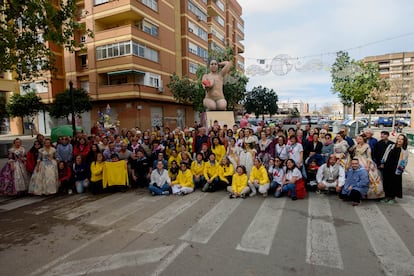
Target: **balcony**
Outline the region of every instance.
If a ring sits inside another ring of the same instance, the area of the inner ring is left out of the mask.
[[[101,31],[95,33],[95,41],[97,42],[101,41],[108,40],[114,41],[114,38],[119,37],[123,37],[128,36],[129,38],[128,39],[132,38],[130,37],[140,38],[141,41],[147,41],[151,43],[158,44],[159,44],[159,40],[158,37],[156,37],[145,32],[134,25],[126,25],[122,26],[116,27],[109,29],[108,29]],[[117,41],[121,43],[122,40]]]
[[[104,3],[97,5],[96,4],[93,8],[93,14],[97,15],[96,19],[102,17],[100,16],[105,16],[112,17],[117,16],[122,12],[128,11],[132,11],[132,7],[134,7],[138,10],[144,12],[142,13],[146,14],[150,13],[154,15],[158,14],[158,12],[152,9],[146,5],[140,0],[118,0],[116,1],[108,1]],[[102,15],[97,14],[102,12]],[[119,11],[118,13],[116,12]]]
[[[89,93],[93,100],[119,99],[144,98],[159,99],[159,92],[157,88],[146,86],[142,84],[134,83],[123,83],[119,84],[106,85],[104,84],[99,85],[97,93]]]

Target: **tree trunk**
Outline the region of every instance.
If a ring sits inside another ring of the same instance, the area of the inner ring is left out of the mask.
[[[353,102],[353,112],[352,110],[353,114],[353,120],[356,120],[356,102]]]

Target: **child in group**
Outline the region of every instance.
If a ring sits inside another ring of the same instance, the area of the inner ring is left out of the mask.
[[[236,172],[232,177],[232,185],[227,187],[227,190],[230,194],[230,198],[239,198],[237,197],[245,198],[246,196],[250,191],[250,189],[248,185],[248,178],[246,173],[246,169],[244,166],[240,165],[236,167]]]
[[[317,183],[316,178],[317,172],[320,166],[319,165],[316,159],[312,159],[309,161],[309,165],[307,167],[307,186],[308,190],[312,191],[316,191],[317,187]]]
[[[103,188],[102,184],[103,176],[103,171],[105,163],[104,162],[103,154],[101,152],[97,153],[96,158],[90,165],[91,177],[90,181],[91,181],[90,185],[90,189],[93,194],[97,194],[101,192],[102,192]]]
[[[185,195],[193,192],[194,190],[193,175],[189,169],[188,170],[187,163],[185,162],[181,162],[180,165],[180,170],[176,179],[176,180],[171,182],[172,188],[172,193],[176,195]]]

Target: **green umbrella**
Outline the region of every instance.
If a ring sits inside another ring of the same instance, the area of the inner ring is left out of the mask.
[[[52,142],[56,142],[60,136],[68,136],[72,137],[73,136],[73,132],[72,125],[63,125],[53,128],[51,131],[51,138]],[[81,126],[76,126],[76,131],[79,132],[85,132],[83,127]]]

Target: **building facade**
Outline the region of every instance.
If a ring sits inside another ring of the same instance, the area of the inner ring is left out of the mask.
[[[386,93],[386,101],[384,105],[380,107],[377,111],[378,114],[392,114],[396,106],[399,105],[398,113],[410,115],[413,101],[414,85],[414,52],[403,52],[401,53],[393,53],[375,56],[370,56],[363,59],[364,63],[375,63],[379,65],[379,68],[381,77],[387,79],[390,84],[390,89],[384,93]]]
[[[99,121],[99,112],[109,112],[112,119],[120,122],[121,127],[129,128],[137,126],[146,129],[158,126],[167,126],[173,129],[177,126],[192,125],[197,118],[191,106],[177,104],[167,86],[172,74],[186,75],[195,79],[198,66],[207,66],[209,49],[224,49],[228,45],[238,53],[235,64],[239,70],[244,70],[244,59],[240,54],[244,52],[244,47],[241,41],[244,39],[244,23],[241,18],[242,10],[236,0],[119,0],[115,1],[105,0],[77,0],[78,20],[94,33],[93,39],[82,33],[76,34],[76,38],[88,46],[86,51],[64,52],[64,67],[66,75],[66,83],[72,81],[75,87],[86,89],[93,100],[93,110],[82,118],[81,124],[88,128]]]

